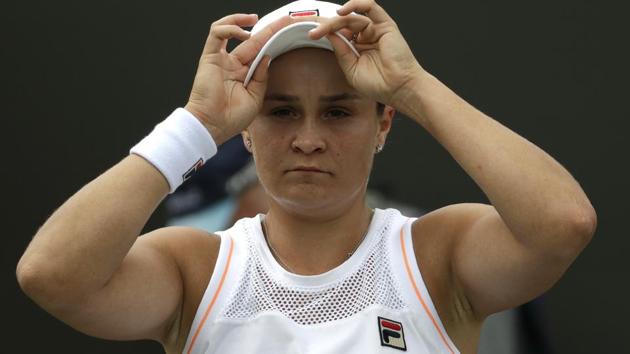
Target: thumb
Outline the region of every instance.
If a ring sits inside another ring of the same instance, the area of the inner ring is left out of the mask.
[[[348,79],[350,78],[359,57],[359,53],[352,47],[349,41],[343,39],[337,33],[327,34],[327,38],[331,43],[333,47],[335,55],[341,68]]]
[[[260,104],[263,100],[266,89],[268,78],[268,70],[271,58],[267,54],[259,63],[252,77],[251,81],[247,84],[247,89],[249,92],[256,100]]]

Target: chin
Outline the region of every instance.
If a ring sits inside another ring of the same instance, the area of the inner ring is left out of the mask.
[[[304,209],[311,210],[328,207],[331,204],[335,202],[330,197],[336,193],[330,189],[322,188],[321,186],[306,184],[299,184],[301,185],[292,186],[281,194],[272,197],[276,202],[284,207],[291,209]]]
[[[298,184],[288,188],[284,186],[282,194],[268,193],[271,198],[283,209],[290,213],[302,215],[310,217],[321,216],[329,216],[350,207],[357,201],[357,197],[363,200],[361,191],[365,192],[365,188],[358,188],[352,193],[348,194],[346,189],[339,190],[339,188],[325,188],[324,186],[311,184]]]

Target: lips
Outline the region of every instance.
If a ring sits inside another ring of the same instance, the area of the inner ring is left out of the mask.
[[[330,173],[314,166],[298,166],[288,170],[288,172],[301,172],[320,173]]]

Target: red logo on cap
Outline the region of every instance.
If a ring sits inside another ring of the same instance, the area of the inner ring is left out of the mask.
[[[317,9],[315,10],[311,10],[295,11],[291,11],[289,12],[289,16],[293,18],[298,17],[318,16],[319,16],[319,10]]]

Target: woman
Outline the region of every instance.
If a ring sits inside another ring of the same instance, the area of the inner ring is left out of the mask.
[[[379,353],[391,352],[474,353],[483,319],[495,312],[519,305],[550,288],[594,235],[596,215],[582,189],[566,170],[543,151],[465,102],[419,65],[394,22],[382,8],[371,0],[352,0],[341,6],[313,1],[296,1],[261,19],[251,34],[241,28],[258,23],[256,15],[230,15],[212,24],[189,101],[131,150],[131,154],[65,202],[40,229],[18,264],[17,274],[23,290],[45,309],[78,330],[99,337],[124,340],[148,338],[160,341],[167,352],[309,353],[320,352]],[[455,204],[412,220],[393,210],[369,210],[363,201],[374,154],[382,149],[396,109],[418,123],[442,145],[483,190],[492,204]],[[164,228],[136,237],[161,200],[217,150],[216,146],[240,132],[255,160],[259,176],[269,198],[269,213],[240,221],[218,237],[192,228]],[[224,48],[231,37],[245,41],[229,54]],[[317,24],[294,24],[306,20]]]

